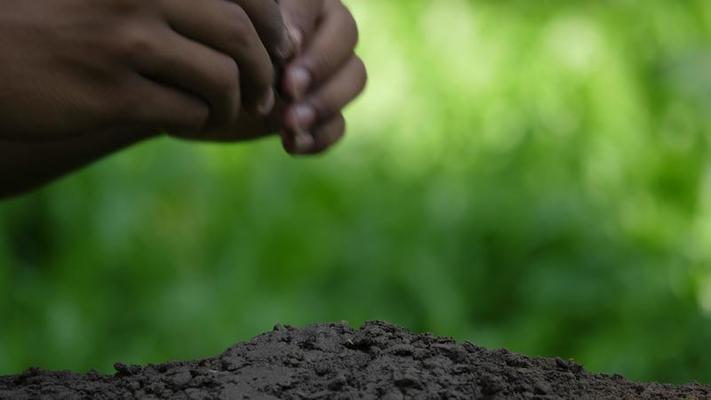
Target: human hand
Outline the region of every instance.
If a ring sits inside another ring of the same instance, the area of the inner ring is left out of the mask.
[[[13,140],[63,139],[119,126],[128,127],[150,134],[163,130],[186,132],[202,131],[207,126],[232,126],[243,108],[253,109],[264,115],[269,114],[274,104],[273,84],[275,75],[272,59],[281,64],[291,56],[293,50],[286,34],[278,5],[272,1],[254,0],[103,0],[5,0],[0,3],[0,139]]]
[[[271,114],[263,118],[249,113],[242,113],[236,123],[227,129],[219,129],[189,136],[194,139],[225,141],[246,140],[265,136],[280,131],[285,149],[292,154],[315,154],[325,150],[337,142],[345,133],[345,122],[341,110],[362,91],[366,82],[366,72],[363,62],[355,55],[354,50],[358,36],[357,26],[351,14],[339,0],[280,0],[280,5],[290,37],[298,54],[286,64],[280,88],[285,98],[279,101]]]
[[[353,16],[340,0],[281,0],[280,3],[288,31],[299,53],[286,67],[283,80],[283,90],[290,100],[285,109],[284,114],[282,139],[286,150],[294,154],[312,154],[324,151],[340,140],[346,131],[342,109],[361,93],[367,81],[367,72],[362,60],[354,53],[358,38],[358,29]]]

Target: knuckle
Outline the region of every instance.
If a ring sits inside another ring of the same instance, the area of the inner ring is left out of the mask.
[[[341,113],[337,118],[334,123],[333,129],[329,138],[332,144],[341,139],[345,135],[346,127],[346,123],[345,119]]]
[[[331,71],[335,70],[338,63],[338,60],[331,55],[322,51],[317,52],[313,52],[303,59],[302,64],[305,69],[310,72],[314,81],[321,81],[329,75]]]
[[[363,91],[367,85],[369,77],[368,76],[368,72],[364,62],[361,58],[355,56],[355,62],[354,60],[355,65],[354,67],[356,71],[358,78],[358,92]]]
[[[159,51],[152,35],[134,26],[124,28],[123,32],[116,39],[113,46],[114,50],[119,58],[125,60],[134,61],[151,59]]]
[[[318,142],[313,150],[312,155],[321,154],[331,149],[338,143],[342,140],[345,135],[345,124],[340,123],[331,127],[327,130],[319,132],[320,137]]]
[[[216,89],[215,87],[217,93],[223,96],[231,96],[240,90],[239,68],[235,60],[231,58],[225,57],[224,61],[220,63],[220,67],[216,69],[215,81]]]
[[[273,68],[265,68],[254,71],[254,76],[250,77],[251,83],[254,89],[260,94],[267,90],[273,85],[276,78],[276,74]]]
[[[338,19],[343,32],[350,41],[350,44],[354,46],[358,43],[360,34],[357,23],[354,16],[345,4],[339,0],[333,0],[331,6],[332,18]]]
[[[313,107],[316,112],[317,120],[332,115],[336,111],[332,103],[326,99],[321,96],[316,96],[309,100],[309,104]]]
[[[213,98],[211,102],[218,125],[224,125],[232,123],[238,117],[239,113],[241,96],[240,87],[239,69],[237,63],[232,59],[226,57],[219,67],[215,69],[215,73],[213,93]]]
[[[354,47],[358,44],[360,37],[360,32],[355,18],[349,10],[344,6],[342,10],[344,23],[344,29],[346,29],[349,37],[351,38],[351,43]]]
[[[245,11],[236,4],[228,3],[224,16],[226,20],[231,22],[227,26],[228,31],[225,34],[231,45],[238,49],[250,48],[252,45],[252,38],[256,35],[251,20]]]
[[[321,144],[325,147],[329,147],[340,141],[344,137],[345,133],[345,122],[340,118],[333,122],[321,132],[319,132]]]

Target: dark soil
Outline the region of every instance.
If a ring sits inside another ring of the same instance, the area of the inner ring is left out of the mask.
[[[382,322],[371,322],[356,331],[344,324],[315,325],[302,329],[278,326],[273,331],[254,338],[251,342],[236,345],[217,357],[197,361],[172,363],[142,367],[117,364],[115,375],[83,374],[30,370],[20,375],[0,378],[0,399],[238,399],[539,399],[711,399],[711,387],[694,384],[682,386],[635,383],[618,376],[588,374],[580,365],[562,359],[531,358],[503,350],[492,351],[467,343],[460,344],[450,339],[416,334]]]

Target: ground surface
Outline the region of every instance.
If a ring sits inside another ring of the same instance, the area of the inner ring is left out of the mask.
[[[196,361],[172,363],[142,367],[117,364],[114,376],[31,370],[20,375],[0,378],[0,399],[279,399],[542,399],[711,399],[711,387],[694,384],[683,386],[632,383],[619,376],[591,375],[577,364],[559,359],[531,358],[503,350],[491,351],[468,343],[460,344],[450,339],[416,334],[382,322],[370,322],[357,331],[343,324],[316,325],[301,329],[279,326],[247,343],[238,344],[217,357]]]

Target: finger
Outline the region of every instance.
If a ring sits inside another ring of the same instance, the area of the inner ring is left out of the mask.
[[[346,122],[342,114],[338,115],[325,122],[316,127],[312,136],[312,141],[308,146],[304,146],[297,143],[291,135],[282,135],[284,148],[291,154],[296,155],[312,155],[321,153],[330,148],[335,144],[342,139],[345,134]]]
[[[280,0],[280,6],[287,31],[294,45],[296,52],[300,52],[305,44],[305,38],[310,38],[317,26],[321,15],[324,11],[324,0],[312,0],[308,1],[298,0]]]
[[[329,119],[340,112],[349,103],[362,92],[366,84],[367,74],[364,64],[358,56],[352,56],[351,60],[335,75],[327,82],[302,102],[292,105],[287,109],[284,123],[286,128],[294,132],[309,131],[313,125],[319,121]]]
[[[358,40],[358,32],[356,24],[351,14],[340,1],[327,1],[324,6],[324,13],[321,17],[321,22],[304,52],[288,65],[283,84],[283,90],[294,99],[299,100],[303,98],[313,86],[330,78],[351,57]]]
[[[165,37],[157,41],[160,45],[150,45],[149,57],[141,57],[136,60],[137,72],[150,79],[166,85],[176,87],[204,100],[210,107],[210,126],[224,126],[229,125],[236,120],[240,112],[241,104],[239,70],[233,59],[201,44],[169,32]]]
[[[123,119],[131,122],[148,133],[168,132],[174,134],[200,132],[207,124],[210,114],[209,106],[201,99],[190,95],[181,90],[154,82],[137,75],[131,83],[127,96],[123,98],[124,103],[116,107],[122,114]]]
[[[311,154],[318,154],[332,147],[344,137],[346,130],[346,122],[344,116],[341,114],[338,115],[316,129],[314,133],[315,144],[310,153]]]
[[[241,82],[242,97],[245,107],[255,110],[264,116],[270,112],[275,102],[273,87],[275,74],[271,59],[247,13],[237,3],[221,0],[203,0],[197,6],[194,0],[167,0],[166,7],[170,24],[179,34],[224,53],[234,59],[239,67],[242,78]]]
[[[269,53],[278,65],[283,65],[294,55],[294,48],[286,29],[283,19],[281,10],[277,1],[265,0],[233,0],[242,7],[251,20],[263,43]]]

